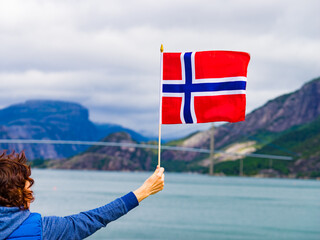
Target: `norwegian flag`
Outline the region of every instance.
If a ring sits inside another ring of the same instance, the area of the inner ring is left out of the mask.
[[[162,124],[184,124],[201,123],[221,121],[236,122],[245,120],[246,95],[247,67],[250,59],[250,55],[244,52],[226,51],[204,51],[200,52],[172,53],[163,53],[162,84]]]

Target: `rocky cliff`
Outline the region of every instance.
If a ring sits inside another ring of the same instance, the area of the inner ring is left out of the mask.
[[[35,100],[13,105],[7,108],[0,110],[0,139],[40,139],[63,140],[95,140],[96,128],[88,119],[88,110],[78,104],[74,103],[58,101],[40,101]],[[72,155],[85,149],[85,147],[76,145],[63,145],[7,144],[1,144],[1,149],[6,149],[20,151],[24,149],[29,159],[42,158],[59,158]]]
[[[217,142],[217,148],[228,144],[241,138],[247,138],[260,132],[261,131],[275,133],[279,133],[291,128],[291,127],[309,123],[317,119],[320,114],[320,77],[305,84],[298,90],[292,93],[281,96],[268,102],[263,106],[248,114],[244,122],[226,124],[218,128],[215,135]]]
[[[95,124],[89,120],[89,114],[87,109],[76,103],[61,101],[39,100],[26,101],[26,102],[10,106],[4,109],[0,110],[0,139],[39,139],[62,140],[97,141],[101,139],[107,135],[116,131],[127,131],[140,140],[144,140],[146,138],[131,130],[120,127],[122,126],[111,124]],[[0,144],[0,149],[16,150],[17,151],[25,150],[28,158],[32,160],[37,158],[46,159],[58,159],[72,156],[87,149],[87,146],[75,145],[63,145],[41,144]]]

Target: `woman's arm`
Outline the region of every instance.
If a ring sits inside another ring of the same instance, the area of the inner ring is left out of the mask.
[[[77,214],[72,215],[63,217],[54,216],[42,217],[43,240],[49,240],[62,239],[60,240],[69,239],[78,240],[83,239],[91,235],[102,227],[106,227],[107,224],[115,220],[124,215],[139,204],[134,194],[132,192],[124,196],[115,200],[104,206]]]
[[[57,239],[82,239],[91,235],[102,227],[104,227],[110,222],[115,220],[124,215],[129,211],[139,205],[140,202],[147,197],[162,190],[164,186],[164,169],[157,167],[154,173],[144,182],[142,186],[133,192],[131,192],[124,196],[115,200],[107,205],[92,210],[69,216],[63,217],[49,216],[51,217],[43,217],[42,221],[43,235],[43,239],[48,239],[52,240]]]

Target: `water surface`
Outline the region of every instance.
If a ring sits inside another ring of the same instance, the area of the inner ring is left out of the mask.
[[[266,179],[231,177],[212,177],[204,175],[166,173],[165,180],[165,188],[162,192],[143,201],[140,206],[96,233],[87,239],[158,239],[171,240],[182,239],[186,240],[209,239],[229,240],[234,239],[306,239],[320,239],[320,181],[308,180],[276,179]],[[33,169],[32,176],[35,180],[34,189],[36,200],[31,206],[31,211],[39,212],[43,215],[52,215],[65,216],[101,206],[139,187],[151,173],[54,170],[41,170]]]

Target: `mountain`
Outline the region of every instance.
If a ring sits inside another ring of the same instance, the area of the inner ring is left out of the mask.
[[[31,100],[24,103],[16,104],[0,110],[0,139],[39,139],[62,140],[97,141],[116,131],[125,131],[132,135],[134,139],[143,140],[149,139],[129,129],[124,128],[118,125],[108,124],[96,124],[90,121],[88,109],[76,103],[62,101],[40,100]],[[20,151],[24,149],[29,159],[45,158],[46,159],[58,159],[72,156],[87,149],[89,147],[78,145],[63,145],[41,144],[1,144],[0,149],[6,149]]]
[[[130,129],[122,127],[121,125],[112,124],[104,123],[94,123],[98,131],[98,134],[97,139],[102,139],[106,136],[113,133],[120,132],[125,132],[129,134],[132,138],[133,139],[138,142],[147,142],[151,140],[155,140],[155,138],[151,137],[147,137],[140,134]]]
[[[282,162],[282,168],[273,167],[281,174],[295,174],[299,177],[320,177],[320,115],[316,120],[306,124],[301,125],[298,127],[294,127],[287,131],[282,135],[276,138],[272,141],[261,148],[256,153],[267,153],[275,155],[289,154],[294,157],[295,162]]]
[[[61,168],[66,169],[79,169],[102,170],[122,170],[126,171],[143,170],[150,170],[152,165],[154,167],[156,159],[153,151],[141,148],[125,147],[93,146],[86,151],[80,154],[75,156],[68,159],[52,160],[48,162],[42,161],[38,161],[35,163],[39,167]],[[130,143],[136,143],[128,133],[122,132],[116,132],[101,140],[107,142]]]
[[[243,160],[243,171],[245,175],[254,175],[284,177],[320,177],[320,77],[305,84],[295,92],[286,94],[269,101],[261,107],[248,114],[244,122],[225,124],[215,129],[215,147],[221,150],[232,153],[251,153],[270,154],[292,156],[294,161],[283,161],[248,157],[240,160],[239,157],[216,154],[215,172],[227,175],[239,175],[239,162]],[[156,165],[156,151],[136,148],[100,147],[91,148],[80,154],[71,158],[48,162],[42,161],[35,162],[34,166],[43,167],[81,169],[128,170],[147,170]],[[163,150],[161,160],[162,165],[168,171],[187,171],[208,173],[208,154],[201,153]],[[168,145],[209,149],[210,141],[210,130],[201,132],[197,132],[181,139],[166,143]],[[117,133],[110,134],[104,141],[136,142],[126,133]]]

